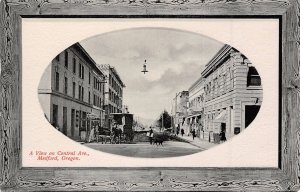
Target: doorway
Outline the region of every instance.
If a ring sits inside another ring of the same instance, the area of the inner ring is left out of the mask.
[[[52,124],[56,129],[58,126],[58,105],[53,104],[53,110],[52,114],[53,118],[52,119]]]
[[[67,108],[65,107],[63,107],[63,130],[62,131],[64,135],[67,135]]]
[[[245,108],[245,128],[247,128],[255,118],[260,109],[260,106],[254,105],[246,105]]]
[[[226,123],[221,123],[221,130],[222,132],[226,132]]]
[[[71,136],[74,137],[75,127],[75,109],[72,109],[71,112]]]

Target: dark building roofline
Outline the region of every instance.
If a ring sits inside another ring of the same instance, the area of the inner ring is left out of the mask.
[[[121,84],[123,88],[126,87],[122,80],[121,79],[117,71],[114,67],[110,66],[110,68],[114,73],[116,77]]]
[[[190,89],[191,90],[200,82],[204,80],[204,79],[201,75],[200,78],[198,78],[189,88],[188,90],[190,93]]]
[[[84,57],[84,59],[85,59],[89,62],[90,66],[99,74],[103,75],[104,77],[104,73],[98,68],[96,63],[83,47],[79,44],[81,43],[78,43],[78,42],[74,44],[69,47],[70,48],[72,47],[78,51],[84,54],[80,55]]]
[[[99,67],[103,70],[108,71],[106,70],[111,70],[115,75],[117,79],[121,84],[123,88],[126,87],[122,80],[121,79],[116,69],[114,68],[116,67],[114,67],[109,64],[98,64]]]
[[[201,74],[203,77],[207,77],[216,67],[224,61],[224,59],[228,57],[230,53],[230,50],[235,50],[234,48],[229,45],[225,44],[214,56],[205,66],[205,68],[202,72]]]

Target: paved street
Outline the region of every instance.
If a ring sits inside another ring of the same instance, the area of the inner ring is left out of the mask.
[[[170,157],[187,155],[203,151],[199,148],[192,145],[188,143],[172,141],[167,141],[163,143],[163,146],[150,145],[149,143],[126,144],[110,144],[92,143],[88,143],[84,144],[85,146],[101,151],[109,153],[127,156],[134,157],[142,157],[153,158]]]

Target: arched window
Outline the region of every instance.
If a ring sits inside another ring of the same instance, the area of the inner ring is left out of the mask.
[[[261,79],[255,67],[251,66],[250,66],[248,71],[247,78],[247,86],[260,86],[261,84]]]

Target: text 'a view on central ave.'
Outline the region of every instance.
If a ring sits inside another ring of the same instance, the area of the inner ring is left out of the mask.
[[[182,87],[169,83],[168,87],[173,86],[172,92],[168,92],[168,98],[162,102],[166,103],[151,117],[142,116],[143,111],[148,112],[163,99],[154,91],[147,93],[147,97],[141,98],[134,93],[144,93],[149,88],[137,88],[138,84],[152,80],[148,77],[160,66],[150,62],[154,59],[147,55],[138,63],[134,65],[138,72],[124,73],[125,67],[121,67],[122,63],[113,63],[114,60],[109,60],[109,64],[100,63],[88,49],[80,43],[75,43],[57,55],[46,69],[40,81],[38,89],[39,100],[46,119],[54,128],[62,134],[85,146],[104,152],[134,157],[169,157],[193,154],[225,142],[237,135],[249,126],[258,114],[263,99],[261,79],[255,67],[245,55],[227,44],[220,45],[198,71],[189,71],[188,75],[194,74],[192,80],[187,80],[178,74],[173,77],[178,81],[185,81]],[[135,78],[135,83],[130,83],[127,77]],[[191,69],[187,65],[182,71]],[[173,81],[170,74],[169,81]],[[102,62],[108,63],[103,58]]]

